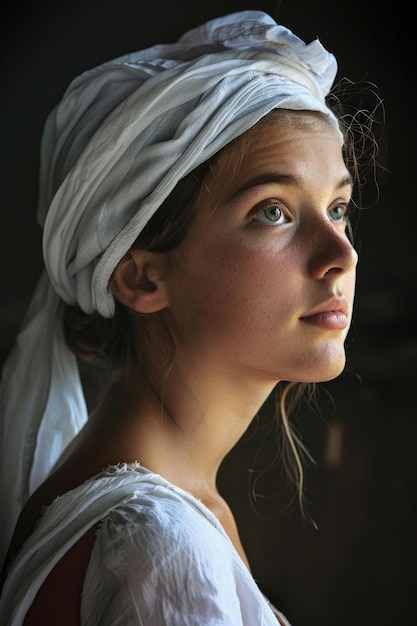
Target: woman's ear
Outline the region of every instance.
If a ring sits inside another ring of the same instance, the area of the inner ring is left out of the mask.
[[[169,303],[167,291],[164,278],[167,270],[168,262],[165,254],[152,252],[141,249],[132,248],[121,259],[113,272],[110,282],[110,290],[119,301],[131,309],[141,313],[152,313],[167,307]]]

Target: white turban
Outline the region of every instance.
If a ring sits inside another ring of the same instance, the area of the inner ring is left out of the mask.
[[[159,45],[118,58],[87,71],[74,80],[46,122],[41,151],[39,219],[44,229],[43,246],[46,271],[41,278],[15,348],[4,368],[1,395],[0,445],[2,505],[0,560],[22,505],[48,474],[61,452],[88,419],[75,358],[65,346],[62,328],[63,302],[80,306],[87,314],[97,310],[103,317],[112,317],[115,303],[107,285],[113,270],[180,179],[247,130],[274,108],[323,111],[339,133],[337,120],[324,102],[338,70],[335,58],[316,40],[308,45],[261,11],[244,11],[213,20],[186,33],[177,43]]]

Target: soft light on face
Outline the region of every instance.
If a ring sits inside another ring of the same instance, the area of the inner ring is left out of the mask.
[[[352,192],[349,174],[344,163],[338,137],[333,129],[319,117],[297,113],[295,122],[278,120],[260,124],[228,148],[215,164],[203,187],[194,224],[184,242],[170,254],[171,269],[168,278],[170,298],[167,321],[177,344],[177,362],[187,367],[216,369],[244,379],[257,378],[273,382],[280,381],[316,382],[331,379],[341,372],[345,363],[344,341],[351,321],[357,256],[346,235],[346,214]]]

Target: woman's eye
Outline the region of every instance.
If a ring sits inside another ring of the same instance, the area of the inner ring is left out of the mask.
[[[339,204],[329,209],[328,213],[331,220],[337,222],[344,222],[347,220],[348,204],[343,203],[345,204]]]
[[[265,205],[259,213],[255,216],[254,221],[269,225],[274,224],[282,224],[286,222],[287,218],[285,214],[280,206],[277,202],[272,202]]]

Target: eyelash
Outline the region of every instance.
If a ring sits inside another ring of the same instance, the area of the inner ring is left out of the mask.
[[[271,199],[266,201],[261,210],[257,212],[253,220],[266,225],[276,224],[280,225],[289,221],[289,219],[283,209],[286,209],[285,205],[280,201]],[[350,202],[340,202],[328,210],[328,214],[331,220],[336,223],[348,223],[351,210],[351,206]],[[266,211],[271,208],[276,209],[280,212],[278,219],[275,220],[266,218]],[[342,208],[343,212],[338,218],[332,219],[330,213],[336,209],[339,209]],[[261,221],[260,216],[265,216],[265,222]]]
[[[261,223],[266,225],[277,224],[281,224],[287,222],[288,218],[283,210],[283,209],[287,208],[280,201],[271,199],[266,201],[260,211],[258,211],[252,221],[257,221]],[[274,220],[269,220],[266,218],[267,221],[263,222],[259,219],[262,215],[266,216],[266,211],[271,208],[276,209],[280,212],[278,219]],[[281,221],[283,217],[285,221]]]
[[[343,213],[341,217],[337,219],[331,220],[337,223],[345,223],[349,220],[350,210],[351,206],[349,202],[341,202],[336,205],[327,211],[329,213],[335,209],[341,208],[343,209]]]

